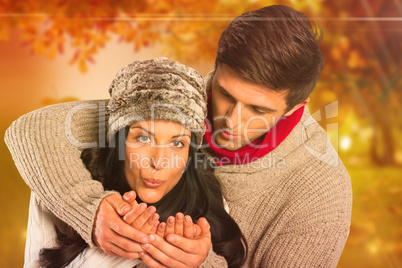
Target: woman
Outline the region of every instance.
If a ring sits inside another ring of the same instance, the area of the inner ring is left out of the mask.
[[[197,166],[196,149],[201,145],[205,126],[203,119],[206,115],[206,93],[202,76],[193,69],[164,58],[158,58],[153,60],[137,61],[125,67],[118,72],[109,89],[111,97],[107,110],[108,118],[108,147],[85,149],[80,156],[94,179],[100,181],[107,190],[114,190],[123,194],[131,190],[136,191],[138,203],[143,202],[156,208],[156,213],[137,213],[142,205],[135,206],[133,211],[125,216],[125,220],[137,225],[143,231],[154,232],[161,237],[173,232],[190,238],[194,237],[194,229],[192,219],[197,220],[205,216],[211,227],[213,250],[220,255],[224,256],[230,267],[239,267],[244,263],[247,253],[247,246],[239,227],[224,209],[221,190],[219,183],[212,173]],[[67,228],[59,223],[57,227],[58,248],[41,250],[41,262],[44,267],[61,267],[84,257],[81,253],[88,245],[78,236],[65,235],[62,230]],[[176,215],[176,224],[171,216]],[[158,224],[159,216],[162,223]]]

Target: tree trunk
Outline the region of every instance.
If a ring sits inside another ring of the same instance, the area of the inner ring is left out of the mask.
[[[372,162],[378,165],[394,165],[395,163],[394,157],[395,149],[394,141],[392,133],[392,127],[389,123],[389,119],[386,115],[384,116],[379,115],[385,113],[374,113],[376,114],[374,130],[371,147],[370,153]]]

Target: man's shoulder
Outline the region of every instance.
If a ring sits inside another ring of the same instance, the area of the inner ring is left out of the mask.
[[[344,167],[337,152],[336,147],[334,147],[330,138],[326,131],[321,127],[315,119],[316,116],[311,115],[307,107],[306,107],[303,115],[299,123],[294,128],[288,136],[278,147],[274,152],[279,155],[285,158],[287,162],[292,168],[297,169],[301,166],[310,165],[316,162],[320,165],[321,168],[330,169],[344,169]],[[336,145],[336,140],[334,144]]]
[[[291,189],[299,189],[294,193],[297,197],[297,192],[312,196],[315,195],[323,198],[337,196],[341,193],[351,197],[351,183],[349,175],[327,133],[314,118],[306,107],[303,115],[299,123],[292,131],[287,140],[285,139],[284,144],[281,144],[276,152],[276,157],[282,156],[283,158],[285,173],[280,183],[288,184]]]

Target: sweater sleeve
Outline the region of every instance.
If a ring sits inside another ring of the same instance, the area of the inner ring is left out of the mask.
[[[76,230],[90,246],[94,246],[92,239],[92,231],[95,215],[100,202],[105,196],[113,192],[104,190],[102,184],[97,181],[93,180],[89,172],[85,167],[80,158],[81,149],[86,147],[93,146],[97,139],[99,116],[99,109],[103,101],[80,101],[53,105],[37,110],[20,117],[6,130],[5,141],[10,151],[16,166],[21,176],[37,197],[53,214]]]
[[[312,163],[310,162],[308,166],[299,168],[303,170],[295,174],[292,179],[292,185],[296,185],[290,193],[293,197],[289,203],[292,216],[288,218],[286,225],[271,241],[263,257],[263,267],[336,267],[348,237],[349,233],[352,202],[352,194],[350,184],[350,179],[346,171],[342,165],[335,169],[329,169],[323,164],[318,162]]]

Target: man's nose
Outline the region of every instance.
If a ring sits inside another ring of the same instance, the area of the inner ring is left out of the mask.
[[[240,125],[241,117],[242,103],[240,102],[236,102],[235,104],[234,102],[228,111],[228,112],[226,116],[226,124],[228,128],[234,128],[239,125]]]

